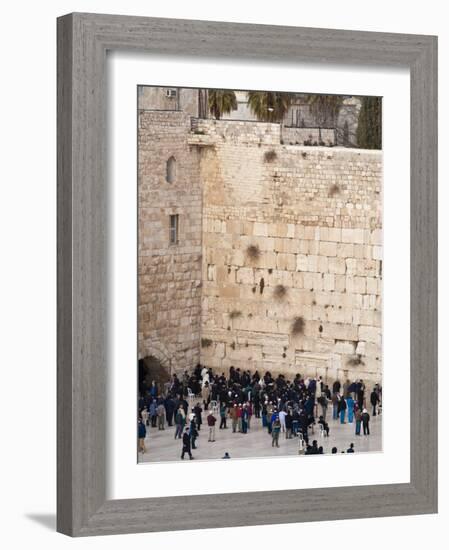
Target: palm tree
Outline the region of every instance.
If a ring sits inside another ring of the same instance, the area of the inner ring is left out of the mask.
[[[258,120],[268,122],[282,122],[295,97],[295,94],[283,92],[248,92],[248,104],[252,112],[254,113]]]
[[[208,101],[209,109],[211,113],[217,120],[220,119],[223,114],[229,113],[233,110],[237,109],[237,101],[235,92],[230,90],[222,90],[212,89],[208,91]]]
[[[319,139],[321,142],[321,128],[327,126],[336,128],[338,115],[342,105],[343,100],[343,96],[333,95],[323,95],[309,95],[307,98],[307,103],[309,104],[311,112],[315,119],[319,128]]]

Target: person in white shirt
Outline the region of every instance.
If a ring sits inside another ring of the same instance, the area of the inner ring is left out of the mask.
[[[287,415],[287,413],[283,410],[282,409],[279,413],[279,418],[281,426],[281,430],[282,432],[286,432],[285,418]]]

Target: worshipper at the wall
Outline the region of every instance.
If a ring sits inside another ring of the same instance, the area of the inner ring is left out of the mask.
[[[257,371],[253,374],[248,370],[231,367],[228,378],[224,373],[216,374],[211,370],[198,364],[192,374],[186,369],[181,380],[175,373],[168,384],[153,381],[148,387],[142,386],[138,401],[139,418],[144,428],[148,419],[153,427],[165,428],[165,418],[169,426],[175,421],[175,437],[184,439],[185,427],[189,427],[190,449],[195,449],[202,422],[201,399],[194,405],[190,418],[187,411],[200,394],[207,412],[211,399],[217,402],[217,414],[212,416],[220,416],[220,429],[225,429],[228,413],[231,420],[232,431],[247,434],[251,427],[251,417],[260,418],[260,425],[267,430],[271,437],[273,446],[279,446],[279,437],[273,431],[274,426],[285,433],[285,439],[300,438],[308,445],[309,433],[314,433],[313,428],[318,411],[324,413],[327,408],[327,402],[331,397],[336,418],[343,424],[348,410],[348,422],[355,420],[355,434],[360,436],[362,425],[364,435],[370,435],[370,416],[364,404],[366,387],[363,380],[345,383],[343,390],[347,397],[339,393],[342,384],[337,380],[332,385],[332,392],[319,376],[305,379],[298,373],[290,380],[281,374],[273,376],[268,370],[261,376]],[[370,395],[370,402],[377,414],[381,392],[380,385],[376,384]],[[322,413],[317,423],[322,427],[321,435],[329,435],[330,425]],[[215,440],[215,433],[210,432],[211,427],[208,422],[210,442]],[[313,443],[308,450],[308,454],[316,452]],[[187,390],[197,389],[195,397]],[[159,387],[164,389],[162,395],[157,394]],[[142,446],[139,437],[139,451]],[[146,436],[150,435],[147,428]]]
[[[184,456],[186,452],[191,460],[195,457],[192,456],[191,449],[191,436],[190,438],[189,428],[186,428],[183,435],[182,440],[182,450],[181,459],[184,459]]]
[[[355,424],[356,422],[355,431],[355,435],[360,435],[362,419],[362,413],[360,409],[358,407],[355,412]]]
[[[213,415],[211,411],[207,417],[207,422],[209,429],[209,437],[208,442],[215,442],[215,427],[216,419],[214,415]]]
[[[279,447],[279,437],[281,429],[281,425],[279,419],[280,418],[275,418],[275,419],[272,425],[272,447],[277,446],[275,447]]]
[[[363,409],[361,417],[363,429],[363,434],[366,435],[370,435],[369,425],[370,417],[370,416],[366,408],[364,409]]]
[[[146,434],[147,431],[144,423],[141,418],[138,418],[138,436],[139,452],[144,453],[146,452],[145,442]]]

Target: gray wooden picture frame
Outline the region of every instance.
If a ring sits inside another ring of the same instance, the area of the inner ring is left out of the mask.
[[[58,436],[57,531],[74,536],[206,528],[432,513],[437,510],[437,37],[428,36],[226,23],[75,13],[58,18],[58,385]],[[379,65],[410,68],[411,77],[411,373],[411,483],[175,497],[106,500],[106,412],[105,395],[107,364],[107,243],[106,118],[106,54],[107,50],[127,50],[163,54],[209,57]]]

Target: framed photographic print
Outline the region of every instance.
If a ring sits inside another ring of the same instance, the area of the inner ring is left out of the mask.
[[[436,37],[70,13],[58,20],[58,531],[75,536],[431,513],[437,509],[437,422],[437,385],[436,85]]]

